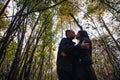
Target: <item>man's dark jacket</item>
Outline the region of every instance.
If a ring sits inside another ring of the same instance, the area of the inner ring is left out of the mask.
[[[73,61],[72,57],[71,53],[72,55],[71,51],[75,44],[72,40],[71,38],[63,38],[60,43],[57,56],[57,69],[59,69],[70,72],[72,71],[72,59]],[[63,52],[68,56],[63,56],[62,57],[61,52]]]

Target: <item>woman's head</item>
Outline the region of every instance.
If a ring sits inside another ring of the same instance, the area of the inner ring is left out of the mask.
[[[85,43],[90,43],[90,47],[89,52],[91,56],[92,54],[92,44],[87,32],[83,30],[80,31],[79,30],[76,36],[76,39],[79,40],[79,43],[83,43],[81,42],[85,41]]]
[[[83,38],[88,38],[89,39],[88,33],[86,31],[82,30],[83,31],[78,31],[77,36],[76,34],[76,39],[80,41],[81,42]]]

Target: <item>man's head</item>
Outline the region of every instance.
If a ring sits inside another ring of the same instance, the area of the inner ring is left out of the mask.
[[[69,38],[74,39],[75,37],[75,32],[72,30],[66,30],[66,32],[65,33],[67,38]]]

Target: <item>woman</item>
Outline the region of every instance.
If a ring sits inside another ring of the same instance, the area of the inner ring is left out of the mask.
[[[74,52],[74,57],[73,64],[74,62],[73,67],[73,72],[75,75],[74,76],[74,80],[97,80],[96,76],[94,72],[94,69],[92,67],[92,44],[90,39],[86,31],[78,31],[77,36],[76,34],[76,39],[80,42],[74,47],[73,54]],[[85,45],[86,48],[83,48],[85,47],[81,45],[84,45],[84,43],[88,43],[90,45],[86,47]]]

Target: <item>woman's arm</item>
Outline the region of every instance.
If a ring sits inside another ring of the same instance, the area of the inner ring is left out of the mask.
[[[81,47],[81,48],[86,49],[90,49],[90,43],[85,43],[85,41],[82,41],[81,45],[80,43]]]

